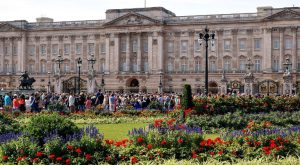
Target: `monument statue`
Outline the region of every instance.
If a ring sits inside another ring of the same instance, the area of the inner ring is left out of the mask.
[[[22,78],[21,81],[20,85],[19,86],[20,89],[32,89],[32,85],[35,81],[36,80],[32,77],[29,77],[29,75],[27,71],[25,71],[21,76],[20,78]]]

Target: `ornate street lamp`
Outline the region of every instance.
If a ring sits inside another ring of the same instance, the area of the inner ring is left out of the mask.
[[[82,60],[80,57],[77,62],[78,70],[78,94],[80,94],[80,69],[82,64]]]
[[[206,54],[205,57],[205,94],[207,97],[208,93],[208,41],[211,40],[211,43],[213,47],[214,45],[214,39],[215,35],[214,33],[210,33],[208,28],[206,27],[203,33],[199,33],[199,37],[198,41],[200,45],[202,44],[202,40],[205,41]]]
[[[60,75],[60,64],[63,63],[64,59],[60,56],[62,55],[58,55],[59,56],[55,59],[56,63],[58,63],[59,73]]]
[[[250,73],[251,75],[252,71],[251,73],[251,68],[252,68],[254,64],[252,62],[250,58],[249,57],[247,61],[249,62],[245,64],[248,70],[248,75]]]
[[[89,55],[92,57],[88,58],[88,63],[92,65],[91,66],[92,71],[94,71],[93,65],[95,64],[96,60],[97,59],[95,59],[93,54]]]
[[[51,93],[51,87],[50,89],[51,84],[50,79],[51,72],[48,72],[48,93]]]
[[[162,72],[160,72],[160,77],[159,88],[159,92],[162,93],[163,84],[162,83]]]
[[[286,62],[282,65],[284,65],[286,70],[285,73],[285,74],[289,74],[290,73],[289,69],[291,65],[292,67],[292,64],[289,59],[290,58],[286,58]]]
[[[248,61],[245,65],[247,68],[247,72],[244,76],[245,82],[245,93],[248,95],[253,94],[253,88],[254,76],[251,70],[251,68],[252,68],[254,64],[252,62],[250,58],[248,58],[248,60],[246,61]]]

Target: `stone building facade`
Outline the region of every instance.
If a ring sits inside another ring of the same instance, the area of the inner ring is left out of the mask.
[[[20,81],[19,77],[25,70],[29,72],[31,77],[35,78],[34,88],[40,90],[49,90],[57,92],[77,92],[79,86],[82,91],[92,92],[100,88],[110,91],[157,92],[160,86],[163,92],[180,92],[184,84],[191,84],[193,92],[203,92],[204,87],[205,55],[206,51],[204,46],[199,44],[199,34],[206,27],[215,34],[215,43],[209,42],[208,55],[209,93],[224,93],[229,90],[252,93],[273,94],[279,94],[290,93],[298,91],[300,82],[300,7],[280,8],[258,7],[256,13],[246,13],[184,16],[177,16],[172,12],[162,7],[152,7],[150,8],[116,9],[106,10],[106,20],[93,20],[54,22],[51,18],[38,18],[36,23],[23,20],[0,22],[0,87],[7,90],[18,88]],[[83,59],[80,68],[80,84],[78,86],[79,68],[78,62],[79,58]],[[96,60],[93,65],[87,60],[92,58]]]

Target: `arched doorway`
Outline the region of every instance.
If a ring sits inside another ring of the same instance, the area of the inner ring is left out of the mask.
[[[212,81],[208,83],[208,93],[215,94],[219,93],[218,92],[218,84],[216,82]]]
[[[77,77],[72,77],[62,82],[63,86],[63,93],[71,93],[71,92],[75,94],[77,94],[79,91],[79,78]],[[80,90],[82,91],[86,91],[87,89],[87,82],[86,80],[80,79]]]
[[[134,93],[138,93],[139,91],[139,81],[137,79],[133,78],[134,79],[129,79],[128,82],[127,87],[129,92]]]

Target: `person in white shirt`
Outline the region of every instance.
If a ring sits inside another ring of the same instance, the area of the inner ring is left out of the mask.
[[[69,108],[72,113],[75,112],[75,98],[73,94],[71,93],[69,96],[68,100],[68,104]]]

